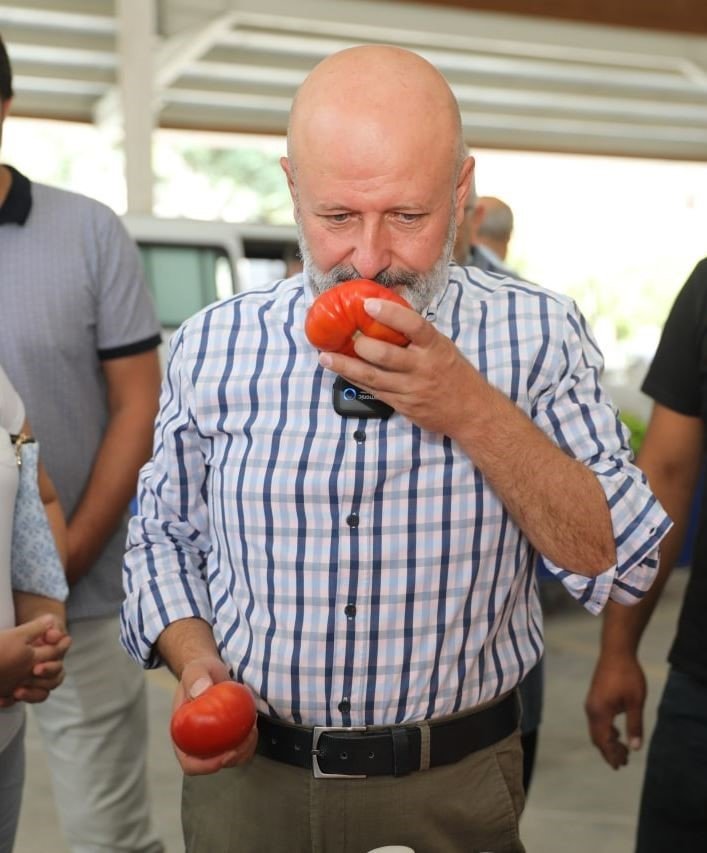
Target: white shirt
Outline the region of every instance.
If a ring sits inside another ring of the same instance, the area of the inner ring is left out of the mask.
[[[23,404],[0,366],[0,629],[14,626],[15,622],[11,583],[11,566],[10,562],[12,529],[15,501],[18,486],[19,474],[14,450],[9,435],[19,433],[25,417]],[[9,743],[21,726],[23,717],[23,704],[18,704],[7,709],[0,709],[0,752]]]
[[[568,454],[586,463],[604,489],[614,528],[618,563],[595,579],[572,574],[537,554],[472,460],[448,437],[426,432],[396,412],[386,421],[339,417],[331,405],[333,374],[321,368],[302,328],[312,294],[301,275],[277,284],[271,290],[241,294],[199,313],[174,337],[157,426],[154,457],[141,472],[138,515],[131,522],[125,565],[124,645],[142,665],[157,666],[154,641],[170,622],[195,615],[212,623],[219,650],[236,677],[252,688],[264,712],[307,725],[385,725],[440,716],[483,703],[512,689],[542,654],[542,616],[532,573],[538,559],[589,609],[596,613],[610,597],[632,603],[650,586],[657,569],[657,548],[671,524],[631,459],[618,415],[598,383],[602,358],[572,300],[526,283],[451,265],[448,285],[427,312],[427,319]]]

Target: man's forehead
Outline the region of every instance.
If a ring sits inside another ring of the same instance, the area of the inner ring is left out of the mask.
[[[432,141],[421,145],[418,139],[381,134],[377,136],[351,136],[337,144],[335,140],[330,141],[320,138],[298,149],[296,164],[296,179],[311,186],[371,191],[401,182],[409,186],[409,193],[414,194],[414,188],[450,180],[455,167],[455,160],[451,146]]]
[[[345,210],[360,212],[370,211],[383,213],[390,210],[417,212],[434,209],[441,201],[448,199],[451,188],[451,173],[423,174],[418,171],[391,173],[353,174],[345,172],[337,175],[316,170],[309,171],[305,169],[298,172],[298,189],[301,198],[319,212],[326,213]]]

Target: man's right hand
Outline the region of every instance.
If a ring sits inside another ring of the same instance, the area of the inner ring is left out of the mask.
[[[646,679],[636,655],[612,653],[599,658],[585,702],[585,706],[591,739],[609,765],[614,769],[618,769],[628,763],[630,750],[638,750],[642,744],[643,732],[642,714],[646,696]],[[622,741],[620,732],[614,722],[616,717],[624,712],[626,716],[626,742]]]
[[[183,704],[194,699],[213,684],[230,679],[230,674],[220,658],[205,657],[193,660],[184,666],[174,699],[172,713]],[[214,773],[224,768],[237,766],[249,762],[255,753],[258,739],[257,719],[246,739],[235,749],[210,758],[204,759],[188,755],[173,744],[174,752],[185,775],[204,775]]]

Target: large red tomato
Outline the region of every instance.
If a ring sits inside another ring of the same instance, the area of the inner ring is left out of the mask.
[[[366,313],[363,304],[365,299],[373,297],[394,302],[406,307],[410,307],[407,301],[392,290],[373,281],[365,279],[356,279],[344,282],[320,294],[314,301],[307,315],[305,323],[305,333],[309,341],[320,350],[337,352],[350,356],[356,356],[353,346],[356,337],[361,333],[377,339],[403,346],[409,343],[408,339],[399,332],[381,323]]]
[[[256,717],[256,706],[250,690],[243,685],[232,681],[223,681],[209,687],[197,697],[181,705],[173,714],[170,726],[171,736],[178,748],[188,755],[201,758],[209,758],[235,748],[244,740],[252,728]]]

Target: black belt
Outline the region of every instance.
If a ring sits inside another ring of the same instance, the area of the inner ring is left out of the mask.
[[[345,778],[384,775],[400,776],[416,770],[455,763],[473,752],[486,748],[511,735],[518,726],[520,708],[514,691],[500,702],[476,712],[462,713],[424,723],[387,727],[306,727],[280,722],[263,715],[258,716],[259,738],[257,752],[270,759],[312,770],[316,778]],[[429,732],[429,751],[427,745],[426,728]]]

